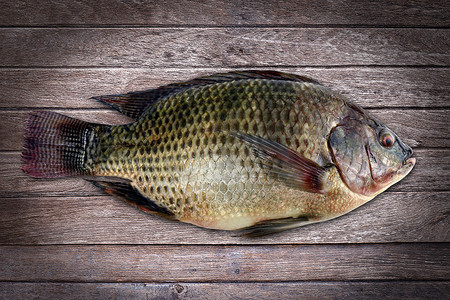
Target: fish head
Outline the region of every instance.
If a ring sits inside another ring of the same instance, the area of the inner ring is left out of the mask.
[[[371,172],[371,176],[377,186],[376,194],[380,193],[393,184],[399,181],[409,174],[409,173],[415,165],[416,159],[411,157],[414,151],[400,139],[394,132],[384,125],[380,123],[370,131],[369,130],[370,136],[368,137],[367,154]]]
[[[386,126],[377,120],[370,117],[363,112],[357,117],[353,117],[347,118],[333,128],[328,139],[328,144],[334,164],[336,165],[343,180],[350,190],[361,195],[372,198],[403,178],[411,171],[415,164],[415,158],[411,158],[413,151],[410,147],[403,143],[397,135]]]

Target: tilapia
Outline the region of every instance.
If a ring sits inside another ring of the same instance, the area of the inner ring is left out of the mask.
[[[135,120],[130,124],[114,126],[89,123],[52,112],[40,111],[32,113],[27,120],[22,168],[25,173],[40,178],[83,176],[105,192],[116,196],[152,214],[208,228],[226,230],[240,230],[245,236],[260,236],[335,218],[349,212],[370,200],[407,175],[415,164],[412,149],[402,142],[392,130],[338,93],[307,77],[271,71],[239,71],[212,75],[148,90],[124,94],[92,97]]]

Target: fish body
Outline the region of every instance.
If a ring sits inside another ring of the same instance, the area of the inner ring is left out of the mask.
[[[218,74],[151,90],[126,94],[94,97],[136,120],[131,124],[115,126],[91,124],[49,112],[38,112],[29,117],[23,156],[25,172],[36,177],[57,177],[75,175],[103,176],[126,179],[127,183],[92,180],[95,185],[151,213],[208,228],[228,230],[244,229],[248,236],[262,235],[337,217],[365,203],[409,173],[416,162],[411,158],[412,150],[385,126],[339,94],[306,77],[270,71],[245,71]]]

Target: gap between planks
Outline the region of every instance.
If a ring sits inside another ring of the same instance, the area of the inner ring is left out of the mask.
[[[181,24],[165,25],[158,25],[118,24],[111,25],[103,24],[93,24],[85,23],[83,24],[51,24],[29,25],[0,25],[0,30],[17,29],[122,29],[120,28],[129,29],[224,29],[228,28],[233,29],[313,29],[431,29],[450,29],[450,26],[446,25],[404,25],[386,24],[382,25],[360,24],[271,24],[227,24],[221,25],[193,24],[185,25]]]
[[[362,69],[366,68],[371,69],[379,68],[382,69],[422,69],[446,69],[450,68],[450,65],[428,65],[424,64],[418,65],[413,64],[407,65],[384,65],[370,64],[366,65],[362,64],[352,64],[330,65],[284,65],[263,65],[265,66],[255,65],[234,66],[228,67],[208,67],[202,66],[158,67],[154,67],[150,66],[146,67],[130,66],[110,66],[106,65],[96,66],[66,66],[62,65],[58,66],[45,65],[39,66],[40,65],[32,66],[10,66],[4,65],[0,66],[0,70],[68,70],[72,69],[77,70],[137,70],[209,70],[214,73],[218,70],[225,70],[232,71],[247,70],[250,68],[254,68],[259,70],[272,69],[284,69],[289,70],[301,68],[316,69],[336,69],[336,70],[349,68]]]

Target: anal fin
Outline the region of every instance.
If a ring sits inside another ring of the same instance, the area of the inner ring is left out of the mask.
[[[303,226],[310,223],[309,218],[302,216],[294,218],[293,217],[289,218],[285,218],[263,221],[249,227],[244,228],[238,231],[240,236],[252,238],[264,236],[281,232],[294,228],[298,227]]]
[[[149,213],[158,215],[167,219],[175,220],[174,214],[169,210],[165,208],[158,205],[151,200],[147,198],[142,195],[132,187],[129,183],[108,181],[103,181],[91,180],[85,179],[105,192],[109,194],[117,197],[125,201],[131,205],[137,207],[142,210]]]

